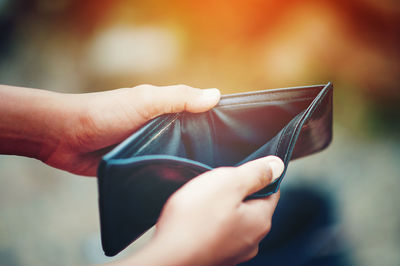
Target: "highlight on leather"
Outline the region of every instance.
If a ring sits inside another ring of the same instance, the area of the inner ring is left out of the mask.
[[[238,166],[248,161],[269,155],[276,155],[285,162],[285,172],[270,185],[250,197],[264,197],[276,192],[279,188],[290,160],[310,155],[325,148],[330,143],[332,136],[332,107],[333,85],[329,83],[322,85],[268,90],[227,95],[222,96],[219,104],[208,112],[193,114],[187,112],[162,115],[152,120],[119,145],[104,157],[99,167],[98,174],[100,218],[103,249],[106,255],[111,256],[117,254],[152,226],[156,221],[167,198],[183,184],[200,174],[211,169],[222,166]]]

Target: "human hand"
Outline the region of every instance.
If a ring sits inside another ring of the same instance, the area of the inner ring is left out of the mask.
[[[149,85],[142,85],[132,88],[126,88],[102,92],[84,94],[66,95],[61,99],[69,110],[68,115],[64,115],[65,119],[61,121],[63,129],[58,143],[49,154],[43,161],[52,166],[78,174],[92,176],[96,175],[97,167],[102,156],[114,146],[129,136],[151,119],[161,114],[186,111],[191,112],[204,112],[215,106],[219,102],[220,94],[217,89],[202,90],[183,85],[161,87]]]
[[[271,226],[271,219],[279,198],[279,192],[264,198],[244,200],[250,195],[261,189],[280,176],[284,168],[284,164],[278,157],[269,156],[245,164],[238,167],[223,167],[205,173],[193,179],[171,196],[164,207],[156,227],[156,233],[149,246],[122,264],[123,265],[232,265],[248,260],[256,255],[258,251],[258,244],[269,231]]]
[[[202,90],[183,85],[167,86],[161,87],[149,85],[142,85],[131,88],[125,88],[102,92],[82,94],[65,94],[42,90],[0,85],[0,154],[21,155],[38,159],[54,167],[78,174],[92,176],[96,175],[97,166],[102,156],[114,146],[126,138],[151,119],[161,114],[186,111],[191,112],[204,112],[216,105],[221,95],[217,89]]]

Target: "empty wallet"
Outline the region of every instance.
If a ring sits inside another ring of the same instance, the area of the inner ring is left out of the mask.
[[[332,136],[332,84],[268,90],[242,93],[222,96],[218,105],[209,111],[202,113],[190,113],[186,112],[161,115],[152,120],[103,157],[98,170],[99,205],[101,232],[103,250],[107,256],[116,255],[156,223],[164,204],[170,195],[189,180],[211,169],[222,166],[237,166],[252,160],[269,155],[279,156],[285,164],[285,172],[271,184],[248,198],[264,197],[277,192],[290,160],[312,154],[323,149],[330,143]]]

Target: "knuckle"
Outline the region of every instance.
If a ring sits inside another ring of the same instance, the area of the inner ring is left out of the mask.
[[[255,257],[258,254],[259,248],[257,244],[255,248],[254,246],[250,248],[252,249],[248,252],[247,253],[244,257],[243,259],[243,263],[245,261],[247,261]]]
[[[272,177],[272,168],[267,164],[263,161],[259,161],[260,163],[256,166],[258,166],[255,170],[257,173],[257,175],[259,178],[265,185],[269,183]]]
[[[257,176],[261,178],[267,182],[272,178],[272,173],[273,175],[272,168],[263,160],[258,160],[253,166],[253,171]]]
[[[254,248],[253,249],[249,254],[248,259],[251,259],[255,257],[258,253],[259,249],[258,245]]]
[[[256,179],[257,187],[261,189],[268,185],[269,182],[268,181],[265,177],[264,175],[260,174],[256,177]]]
[[[255,176],[251,182],[252,182],[252,186],[254,191],[255,192],[259,190],[260,190],[268,185],[268,182],[261,176]]]
[[[188,100],[188,96],[190,91],[190,87],[187,86],[182,84],[178,84],[180,85],[176,85],[168,87],[169,92],[171,96],[175,97],[175,99],[172,104],[166,107],[165,113],[172,113],[181,112],[187,109]]]
[[[270,180],[270,176],[268,172],[270,169],[266,165],[264,162],[259,161],[257,162],[252,162],[254,163],[248,166],[250,167],[242,168],[241,167],[241,171],[243,175],[249,176],[252,180],[253,186],[260,189],[263,188],[269,184]]]
[[[242,240],[241,248],[242,252],[248,252],[253,249],[255,244],[257,244],[257,242],[255,238],[251,236],[250,236],[246,237],[246,238]]]
[[[136,90],[142,90],[144,91],[154,88],[154,86],[150,84],[141,84],[134,87]]]
[[[264,174],[267,178],[265,179],[268,180],[269,183],[272,179],[273,175],[273,171],[271,167],[269,165],[269,168],[268,166],[264,172]]]
[[[180,93],[188,94],[189,93],[191,88],[188,86],[183,84],[179,84],[175,86]]]

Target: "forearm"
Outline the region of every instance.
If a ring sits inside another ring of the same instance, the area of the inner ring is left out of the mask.
[[[19,155],[45,160],[57,146],[60,139],[59,137],[64,130],[61,122],[65,119],[65,107],[60,100],[61,94],[53,92],[41,90],[0,85],[0,154]]]

